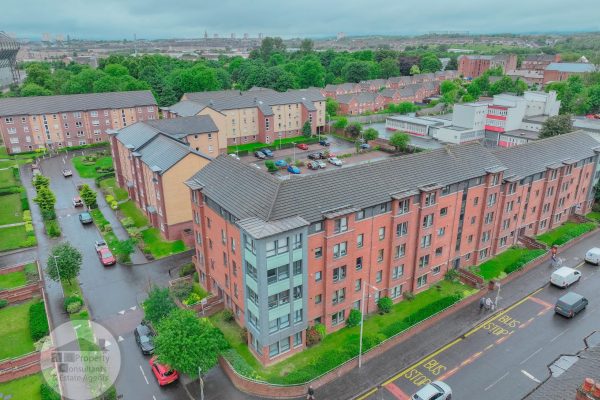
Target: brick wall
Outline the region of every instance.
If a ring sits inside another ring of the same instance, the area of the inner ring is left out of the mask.
[[[2,360],[0,360],[0,383],[5,382],[22,377],[41,371],[40,356],[40,352],[32,352],[21,357]]]

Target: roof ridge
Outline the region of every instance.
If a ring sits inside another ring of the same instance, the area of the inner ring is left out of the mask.
[[[281,181],[278,181],[277,188],[274,196],[273,197],[271,204],[267,213],[267,220],[268,222],[271,218],[271,216],[277,202],[277,198],[280,191],[281,186]]]

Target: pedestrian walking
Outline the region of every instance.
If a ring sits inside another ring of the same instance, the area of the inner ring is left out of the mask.
[[[314,392],[314,388],[313,390],[312,386],[309,386],[308,391],[306,398],[308,400],[315,400]]]
[[[492,298],[486,298],[485,302],[486,310],[491,310],[493,307],[493,303],[491,299]]]
[[[479,307],[480,311],[482,310],[485,304],[485,297],[481,297],[479,301]]]

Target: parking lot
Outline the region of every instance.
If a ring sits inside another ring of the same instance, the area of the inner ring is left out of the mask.
[[[305,165],[299,167],[301,174],[310,174],[319,172],[382,159],[389,157],[389,154],[384,152],[375,150],[357,153],[353,143],[332,137],[329,137],[330,146],[326,147],[316,144],[308,145],[308,150],[303,150],[296,148],[282,149],[273,151],[273,157],[267,158],[273,161],[291,159],[294,166],[294,160],[299,160],[303,161]],[[326,150],[337,156],[344,154],[352,154],[351,157],[342,158],[342,166],[334,166],[325,159],[326,168],[314,170],[308,168],[306,164],[310,161],[308,157],[311,153],[321,152]],[[241,161],[248,164],[255,165],[266,172],[265,160],[260,160],[253,153],[240,157]],[[281,168],[279,172],[273,174],[286,179],[290,174],[285,168]]]

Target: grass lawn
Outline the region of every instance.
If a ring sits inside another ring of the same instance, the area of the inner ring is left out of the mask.
[[[26,247],[36,246],[35,236],[28,236],[25,230],[25,226],[23,225],[19,226],[4,228],[0,228],[0,252],[5,251]]]
[[[9,187],[16,186],[18,183],[11,168],[7,169],[0,170],[0,188],[4,188]]]
[[[6,146],[2,145],[1,147],[0,145],[0,159],[4,158],[8,158],[9,157],[7,151]]]
[[[0,290],[13,288],[22,286],[27,283],[27,279],[24,270],[20,270],[22,271],[17,271],[6,274],[0,275]]]
[[[34,400],[41,400],[41,395],[40,391],[43,378],[41,372],[36,374],[30,375],[14,380],[9,381],[4,383],[0,383],[0,391],[4,396],[4,398],[8,398],[8,396],[12,396],[12,399],[17,400],[21,399]]]
[[[276,150],[280,144],[296,143],[296,144],[309,142],[307,143],[316,142],[316,136],[314,137],[307,138],[303,136],[297,136],[299,137],[286,138],[282,138],[281,141],[278,139],[274,140],[271,144],[266,144],[261,142],[247,143],[236,146],[235,145],[229,146],[227,152],[230,153],[236,153],[236,151],[244,151],[253,152],[261,149],[267,147]],[[320,135],[324,138],[325,138],[325,135]]]
[[[10,159],[6,160],[1,160],[1,156],[0,158],[0,169],[9,168],[15,165],[16,164],[14,160]]]
[[[20,194],[12,194],[0,196],[0,225],[5,225],[14,223],[18,223],[22,222],[21,198]]]
[[[591,212],[586,215],[587,218],[596,222],[600,222],[600,212]]]
[[[117,185],[115,176],[110,178],[104,179],[100,181],[100,187],[110,193],[118,201],[126,200],[128,198],[128,194],[127,190],[121,188]]]
[[[185,244],[181,240],[173,241],[166,241],[162,238],[157,228],[149,228],[141,232],[143,240],[145,244],[145,248],[149,250],[154,258],[158,259],[163,257],[182,252],[186,250]]]
[[[583,234],[593,230],[598,226],[596,224],[591,222],[587,223],[576,223],[568,221],[557,228],[543,234],[537,237],[537,240],[550,246],[557,245],[561,245]]]
[[[471,269],[472,272],[483,277],[486,281],[492,279],[505,277],[509,271],[511,272],[519,268],[528,262],[545,253],[545,250],[541,249],[529,249],[517,247],[512,247],[497,256]]]
[[[34,350],[33,342],[30,335],[29,326],[29,306],[39,300],[32,300],[20,304],[8,306],[0,310],[0,359],[15,357],[29,353]]]
[[[132,199],[128,201],[123,203],[119,205],[120,211],[127,217],[132,218],[134,223],[136,227],[140,228],[148,226],[149,222],[144,214],[136,205]]]
[[[107,220],[99,209],[92,209],[90,213],[95,224],[98,228],[100,230],[101,234],[111,250],[114,252],[116,245],[119,241],[113,231],[107,232],[103,232],[101,227],[109,224],[108,220]]]
[[[72,161],[75,168],[79,174],[83,178],[95,178],[100,175],[96,172],[96,167],[107,168],[113,165],[112,161],[112,157],[108,156],[98,158],[94,164],[83,164],[83,156],[73,157]]]
[[[328,371],[353,357],[358,356],[359,338],[359,327],[345,328],[326,336],[322,342],[294,355],[289,358],[269,367],[262,367],[254,360],[247,347],[241,340],[239,330],[236,324],[225,322],[219,314],[209,319],[222,330],[233,349],[226,355],[232,362],[235,368],[244,375],[278,384],[288,384],[305,382]],[[476,292],[476,290],[456,282],[444,281],[440,282],[439,288],[433,287],[416,295],[412,301],[404,300],[394,305],[390,314],[383,315],[373,314],[365,318],[364,326],[363,351],[373,347],[382,341],[406,329],[427,317],[441,310],[434,307],[437,302],[455,295],[466,297]],[[237,359],[231,360],[232,354]]]

